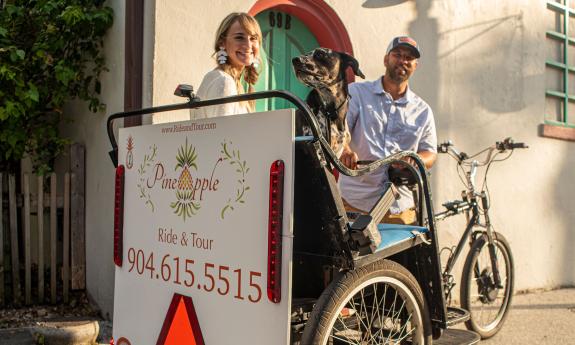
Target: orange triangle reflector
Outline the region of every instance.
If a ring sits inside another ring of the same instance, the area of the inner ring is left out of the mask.
[[[171,302],[159,336],[156,345],[177,345],[181,344],[200,345],[205,345],[191,296],[190,297],[175,293]]]

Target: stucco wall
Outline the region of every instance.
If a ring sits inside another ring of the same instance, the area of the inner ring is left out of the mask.
[[[383,57],[387,43],[393,36],[406,33],[416,37],[424,52],[412,82],[412,88],[434,108],[440,140],[452,139],[463,151],[474,152],[508,136],[529,143],[531,149],[516,152],[510,159],[491,168],[488,182],[492,197],[492,220],[497,230],[503,233],[511,243],[515,260],[517,290],[575,284],[574,255],[569,247],[575,242],[575,235],[570,226],[575,220],[572,204],[575,186],[570,180],[575,162],[573,143],[538,136],[538,127],[544,119],[546,78],[545,61],[547,56],[545,32],[553,22],[543,1],[469,1],[447,0],[439,1],[327,0],[346,25],[355,53],[368,80],[378,78],[383,72]],[[87,275],[88,291],[106,313],[111,314],[113,303],[112,226],[113,170],[107,154],[109,146],[105,130],[105,116],[123,109],[124,2],[114,0],[115,23],[108,35],[105,48],[110,72],[103,76],[103,99],[108,105],[106,113],[89,114],[74,103],[68,109],[76,121],[66,129],[74,139],[86,144],[86,207]],[[198,87],[204,73],[216,66],[211,54],[215,31],[220,20],[231,11],[248,11],[256,1],[202,1],[146,1],[144,57],[144,105],[159,105],[183,101],[172,94],[178,83],[187,83]],[[442,155],[433,169],[432,179],[435,208],[439,208],[442,201],[458,197],[461,187],[454,162]],[[440,222],[440,246],[451,246],[462,229],[462,219]],[[187,118],[186,111],[173,115],[154,117],[154,123]]]
[[[440,140],[452,139],[463,151],[474,152],[508,136],[529,143],[530,150],[517,151],[509,160],[491,166],[488,183],[492,196],[492,222],[509,240],[513,248],[517,272],[516,285],[517,290],[575,284],[575,268],[568,264],[575,258],[567,248],[575,239],[569,226],[575,219],[570,200],[575,188],[569,181],[569,170],[575,165],[575,157],[566,153],[575,144],[538,136],[538,129],[544,118],[546,77],[545,61],[547,57],[545,31],[553,26],[553,16],[542,1],[523,1],[503,2],[494,0],[480,1],[380,1],[376,0],[358,1],[328,0],[346,26],[352,42],[355,55],[368,79],[375,79],[383,73],[383,57],[389,38],[406,33],[415,37],[423,48],[423,56],[411,86],[434,108]],[[255,1],[214,1],[199,11],[197,2],[174,1],[156,4],[156,42],[154,54],[154,105],[178,100],[171,94],[178,83],[185,82],[198,86],[204,73],[215,65],[210,55],[218,21],[228,13],[237,10],[247,11]],[[435,207],[439,209],[442,201],[459,196],[461,187],[454,162],[442,155],[432,173]],[[463,219],[441,222],[440,236],[441,246],[452,246],[462,229]]]
[[[114,24],[108,32],[105,41],[104,50],[109,71],[101,75],[102,89],[101,99],[106,105],[106,110],[95,114],[88,111],[85,103],[73,102],[65,108],[65,113],[73,122],[66,124],[62,130],[74,141],[85,145],[86,179],[85,195],[86,209],[86,284],[89,295],[100,307],[104,316],[112,317],[113,305],[114,271],[113,256],[113,217],[114,181],[115,171],[107,152],[111,149],[106,132],[106,120],[108,115],[123,110],[124,97],[123,93],[124,77],[124,48],[125,6],[124,1],[111,1],[107,4],[114,9]]]
[[[492,221],[496,229],[504,234],[512,246],[516,270],[516,290],[574,285],[575,281],[574,255],[570,249],[575,240],[571,225],[575,219],[572,203],[575,186],[569,179],[575,163],[574,155],[568,153],[575,147],[574,143],[539,137],[538,128],[544,119],[545,103],[547,43],[544,31],[554,28],[554,17],[543,1],[421,1],[382,1],[372,0],[356,2],[330,0],[331,4],[347,25],[354,47],[354,52],[369,80],[383,73],[382,58],[388,41],[393,36],[406,33],[416,38],[423,50],[419,68],[412,80],[411,87],[433,107],[440,141],[452,139],[461,150],[472,153],[508,136],[528,143],[531,149],[518,151],[507,161],[491,166],[488,182],[492,203]],[[440,156],[432,175],[435,208],[439,209],[442,201],[458,197],[461,187],[454,162],[448,156]],[[440,246],[451,246],[462,231],[463,220],[440,222]]]
[[[248,11],[254,1],[236,1],[214,0],[206,2],[202,1],[197,1],[175,0],[177,1],[157,1],[155,11],[155,37],[153,87],[153,101],[154,105],[181,102],[186,100],[172,95],[178,84],[191,84],[197,90],[205,73],[216,66],[215,60],[212,56],[216,30],[221,20],[228,14],[235,11]],[[154,123],[179,120],[188,120],[189,112],[183,111],[154,116]]]

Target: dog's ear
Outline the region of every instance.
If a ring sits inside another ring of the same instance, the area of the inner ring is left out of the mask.
[[[344,69],[348,68],[346,67],[351,67],[355,75],[360,77],[365,80],[365,76],[359,68],[359,64],[357,60],[352,56],[346,53],[340,53],[341,55],[342,60]]]

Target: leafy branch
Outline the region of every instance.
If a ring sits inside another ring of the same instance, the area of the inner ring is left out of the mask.
[[[85,100],[89,109],[94,112],[102,110],[104,106],[99,99],[102,87],[99,78],[102,72],[107,71],[102,49],[105,35],[113,22],[113,11],[100,0],[45,0],[41,1],[13,0],[4,3],[4,7],[0,10],[0,170],[13,170],[24,156],[30,156],[35,172],[42,174],[52,171],[55,158],[69,141],[61,136],[59,129],[63,116],[64,103],[73,99]]]

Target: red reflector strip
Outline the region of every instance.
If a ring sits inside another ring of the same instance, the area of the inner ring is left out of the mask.
[[[116,170],[115,187],[115,194],[114,217],[114,263],[121,268],[123,259],[123,219],[124,197],[124,185],[125,169],[123,165],[119,165]]]
[[[270,173],[269,200],[268,246],[268,261],[267,284],[267,291],[268,299],[274,303],[280,303],[281,299],[281,266],[282,250],[283,198],[284,176],[284,161],[278,160],[271,164]]]

